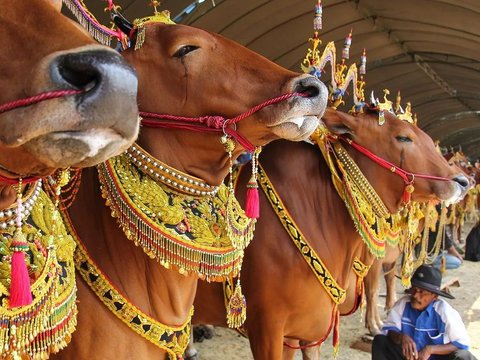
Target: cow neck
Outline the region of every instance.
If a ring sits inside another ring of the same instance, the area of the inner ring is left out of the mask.
[[[296,223],[278,194],[271,181],[260,163],[258,165],[258,178],[260,186],[278,218],[287,232],[294,245],[300,252],[303,258],[314,274],[318,281],[330,297],[334,304],[332,311],[331,326],[333,329],[333,341],[334,353],[338,352],[339,344],[339,319],[340,313],[338,306],[346,301],[346,290],[339,285],[324,263],[313,248]],[[362,264],[363,269],[358,266],[361,262],[357,257],[352,265],[353,271],[359,276],[365,276],[369,268]],[[320,344],[326,339],[324,338],[314,343]],[[224,296],[229,295],[224,292]]]
[[[191,328],[191,318],[193,314],[193,305],[187,318],[182,325],[166,325],[145,313],[136,306],[125,296],[120,291],[102,271],[89,254],[75,229],[67,212],[63,208],[62,215],[69,233],[73,236],[76,244],[74,259],[76,269],[80,275],[89,287],[104,305],[118,318],[132,330],[157,347],[167,352],[170,360],[176,360],[182,357],[189,343]]]
[[[267,175],[261,164],[259,162],[258,171],[259,183],[263,191],[288,234],[296,247],[300,250],[304,259],[312,270],[319,281],[331,298],[337,305],[341,304],[345,301],[346,295],[345,289],[341,288],[329,271],[326,266],[305,237],[291,216]]]
[[[173,268],[183,274],[192,272],[208,280],[222,280],[227,276],[236,275],[240,269],[244,249],[252,239],[256,220],[247,218],[234,196],[230,196],[228,189],[224,184],[213,187],[198,179],[173,169],[154,158],[135,144],[128,152],[99,165],[98,170],[102,194],[126,237],[142,248],[145,253],[166,268]]]
[[[337,192],[344,202],[358,232],[371,253],[378,258],[385,257],[385,244],[397,246],[401,238],[404,243],[411,243],[418,233],[419,221],[423,216],[420,210],[420,204],[416,202],[410,202],[399,212],[391,214],[379,196],[340,142],[331,140],[328,130],[325,128],[320,130],[313,140],[319,147],[331,172],[332,180]]]
[[[11,206],[0,211],[2,246],[0,250],[0,272],[10,274],[11,266],[7,259],[12,259],[14,252],[20,250],[11,246],[20,230],[23,242],[22,249],[25,253],[25,260],[28,271],[28,279],[30,283],[31,302],[11,308],[10,295],[11,285],[10,276],[2,276],[0,280],[1,295],[0,300],[0,344],[3,356],[15,358],[47,358],[67,345],[76,326],[76,316],[77,312],[76,297],[75,271],[73,261],[73,253],[75,246],[73,240],[67,233],[55,205],[50,198],[42,189],[42,179],[25,186],[21,199],[21,206]],[[20,228],[14,219],[19,211],[24,215]]]

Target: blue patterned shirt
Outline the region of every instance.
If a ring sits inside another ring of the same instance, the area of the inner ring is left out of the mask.
[[[467,332],[459,313],[443,299],[439,298],[431,303],[427,308],[421,311],[412,308],[410,301],[410,296],[407,295],[398,300],[390,311],[386,321],[382,330],[386,334],[390,330],[403,333],[409,335],[414,341],[417,347],[417,351],[421,351],[426,345],[438,345],[451,343],[460,349],[468,350],[469,346],[469,341]]]

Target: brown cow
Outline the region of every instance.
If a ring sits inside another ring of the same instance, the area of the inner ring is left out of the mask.
[[[221,36],[187,26],[152,23],[145,26],[145,41],[140,49],[124,51],[123,56],[136,68],[139,78],[139,103],[142,111],[185,116],[200,116],[208,114],[219,114],[225,117],[233,117],[268,99],[287,93],[304,92],[307,96],[297,96],[280,103],[266,107],[238,123],[237,131],[258,147],[280,137],[295,140],[306,139],[318,124],[318,116],[324,112],[327,99],[327,91],[324,85],[314,77],[291,72],[271,62],[265,58]],[[176,271],[166,269],[129,241],[110,214],[111,210],[103,203],[96,172],[89,169],[84,172],[77,200],[68,211],[80,238],[99,267],[128,299],[145,313],[166,325],[184,324],[194,300],[198,278],[196,274],[183,275]],[[60,359],[129,359],[166,359],[166,353],[136,334],[105,307],[83,280],[78,280],[79,313],[77,331],[70,346],[56,357]],[[155,129],[143,127],[138,142],[149,154],[179,171],[204,180],[211,185],[220,185],[229,171],[228,156],[217,134],[193,132],[177,129]],[[238,145],[233,154],[234,159],[244,150]]]
[[[258,360],[269,359],[291,359],[294,353],[283,345],[284,338],[297,339],[313,342],[326,338],[330,331],[335,304],[314,275],[284,229],[266,198],[262,194],[261,201],[262,214],[252,244],[247,248],[241,274],[242,287],[247,300],[247,319],[245,324],[254,358]],[[343,201],[339,197],[332,183],[330,171],[318,149],[306,143],[295,143],[277,142],[268,146],[261,154],[260,161],[289,212],[305,236],[340,286],[346,290],[346,298],[339,308],[341,314],[350,314],[358,305],[357,277],[352,270],[352,264],[356,255],[365,265],[370,265],[374,259],[358,234]],[[455,200],[468,189],[468,181],[464,175],[453,170],[435,149],[433,141],[420,129],[387,113],[385,125],[378,126],[378,114],[372,113],[353,116],[327,109],[323,120],[331,131],[338,134],[347,134],[357,143],[367,148],[375,154],[411,172],[447,177],[452,180],[448,182],[416,179],[413,198],[419,201],[438,199],[443,200]],[[394,213],[399,210],[404,184],[400,178],[376,164],[362,154],[346,145],[349,153],[379,195],[390,212]],[[195,305],[194,323],[225,325],[225,312],[222,285],[199,283]],[[248,176],[243,174],[240,179],[239,193]]]
[[[60,178],[63,185],[66,176],[55,176],[40,180],[58,168],[92,166],[124,151],[136,138],[139,127],[137,103],[137,80],[134,70],[114,51],[104,46],[99,46],[76,25],[59,12],[60,3],[44,0],[26,1],[0,0],[0,145],[0,226],[2,242],[0,253],[0,345],[2,358],[44,359],[65,346],[75,325],[76,307],[73,258],[74,240],[60,234],[62,230],[57,221],[53,203],[42,189]]]
[[[379,311],[378,302],[379,281],[383,269],[386,287],[386,291],[385,310],[387,311],[392,307],[396,300],[395,285],[396,281],[395,274],[395,267],[400,251],[397,247],[388,246],[386,258],[375,261],[372,266],[365,280],[365,292],[366,302],[365,325],[371,335],[375,335],[379,333],[383,325],[382,318]],[[451,224],[446,225],[451,227],[456,242],[460,242],[461,229],[466,215],[476,212],[477,192],[477,188],[471,188],[462,200],[451,206],[450,214],[454,215]],[[468,165],[468,160],[462,152],[451,152],[444,156],[451,165],[464,172],[472,186],[476,183],[475,178],[475,173],[472,167]]]

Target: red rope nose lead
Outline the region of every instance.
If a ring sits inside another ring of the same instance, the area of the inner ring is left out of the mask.
[[[233,118],[227,119],[222,116],[212,116],[192,117],[178,116],[166,114],[162,114],[147,112],[140,112],[140,115],[143,119],[141,124],[148,127],[161,128],[169,128],[189,130],[203,132],[210,132],[223,133],[223,131],[237,140],[247,151],[252,152],[255,150],[255,146],[233,128],[229,127],[229,125],[235,124],[257,112],[267,106],[284,101],[295,96],[307,97],[309,95],[305,93],[294,92],[286,94],[273,98],[255,106],[243,113]]]
[[[0,105],[0,114],[19,108],[25,107],[31,105],[44,101],[56,98],[79,94],[83,92],[82,90],[55,90],[57,91],[52,91],[41,93],[37,95],[26,98],[13,101]],[[0,175],[0,183],[17,184],[20,180],[10,178]],[[38,177],[28,177],[21,179],[24,184],[33,182],[39,179]]]
[[[399,176],[402,178],[405,184],[405,187],[402,199],[403,203],[407,204],[410,200],[414,189],[413,185],[415,178],[419,178],[442,181],[452,181],[448,178],[422,174],[412,173],[405,170],[384,159],[373,153],[369,150],[349,139],[342,136],[338,136],[339,139],[344,141],[379,165]]]
[[[18,100],[13,101],[2,105],[0,105],[0,114],[14,109],[28,106],[33,104],[52,99],[67,96],[79,94],[84,91],[78,90],[58,90],[56,91],[52,91],[43,93],[30,97]]]

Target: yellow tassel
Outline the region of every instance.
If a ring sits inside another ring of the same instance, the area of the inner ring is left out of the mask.
[[[235,289],[228,303],[227,310],[227,323],[230,328],[238,328],[242,326],[246,319],[246,301],[241,289],[240,279],[238,279],[236,284]]]

